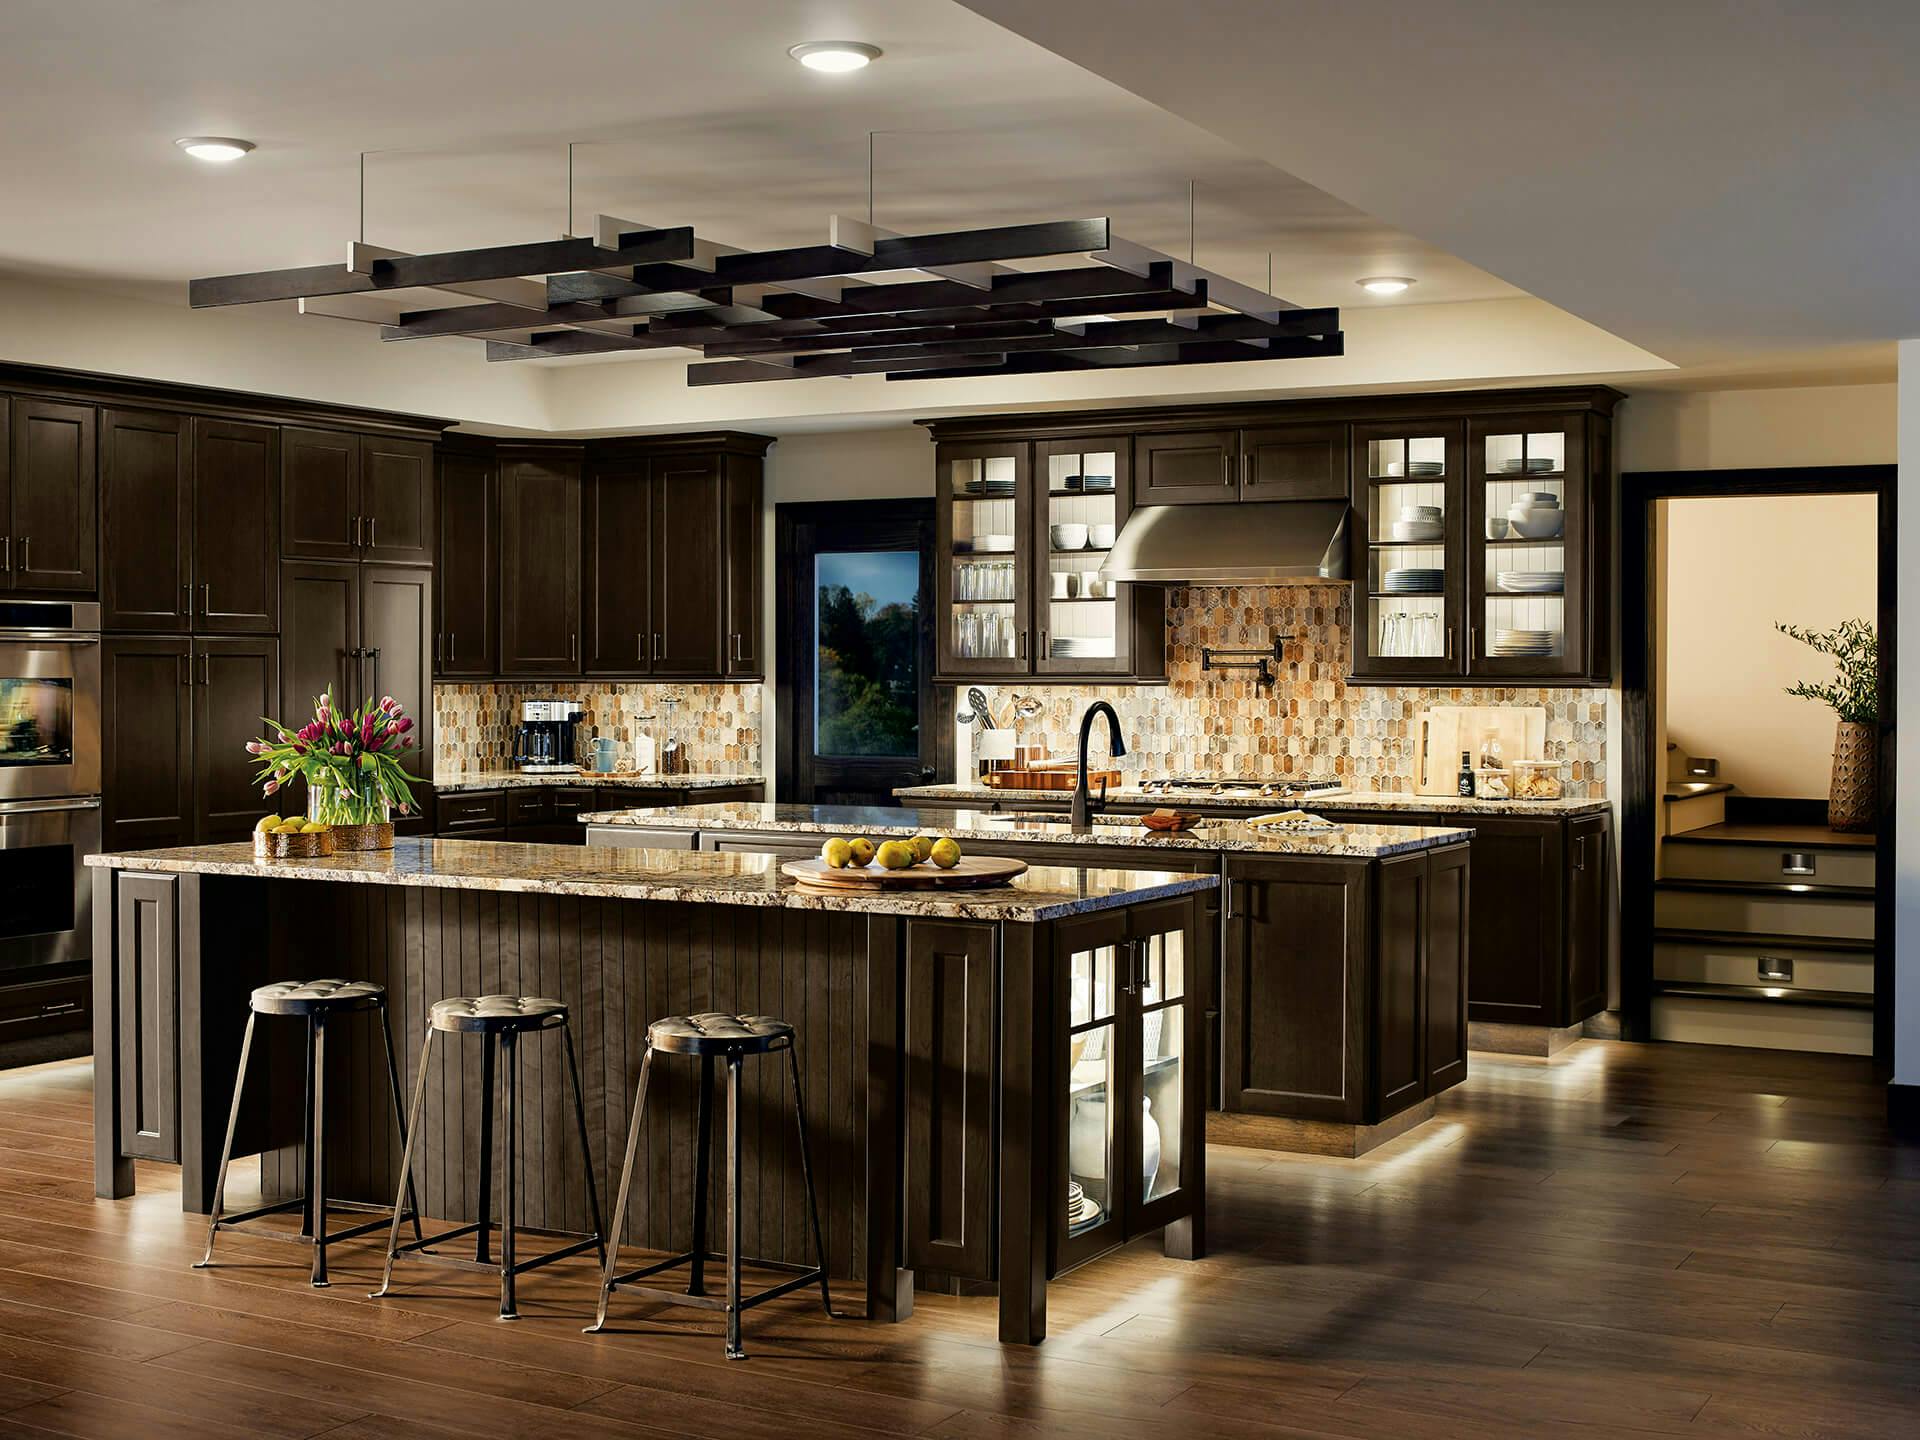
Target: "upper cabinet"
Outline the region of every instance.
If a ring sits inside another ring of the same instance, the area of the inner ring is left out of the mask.
[[[500,470],[501,564],[499,593],[501,612],[500,668],[506,675],[561,676],[580,674],[581,472],[577,454],[522,454],[516,451],[503,454]]]
[[[273,426],[197,417],[191,421],[192,475],[193,630],[206,633],[274,633],[279,626],[280,434]]]
[[[1352,673],[1355,678],[1442,679],[1464,675],[1465,563],[1463,541],[1466,509],[1465,422],[1412,422],[1356,425],[1353,434],[1353,522],[1350,527],[1353,604]]]
[[[340,559],[427,564],[433,562],[433,447],[425,442],[400,438],[288,427],[284,432],[282,455],[283,556],[290,559]]]
[[[590,675],[618,675],[646,671],[653,657],[655,631],[651,577],[654,507],[649,465],[645,459],[598,462],[589,468],[584,487],[584,670]]]
[[[97,540],[96,411],[92,406],[18,397],[10,402],[6,441],[8,463],[0,466],[0,570],[7,588],[29,591],[93,592],[97,585]]]
[[[1196,429],[1137,434],[1131,438],[1135,465],[1134,500],[1138,505],[1347,498],[1348,426],[1343,423],[1302,422],[1245,428]]]
[[[498,585],[499,549],[497,468],[491,454],[448,449],[440,455],[436,518],[435,602],[436,610],[434,673],[443,678],[488,677],[498,670]]]

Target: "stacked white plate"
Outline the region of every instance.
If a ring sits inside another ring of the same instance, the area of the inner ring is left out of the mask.
[[[1070,1228],[1079,1229],[1089,1226],[1101,1219],[1102,1209],[1097,1202],[1086,1196],[1083,1188],[1077,1181],[1068,1180],[1068,1219]]]
[[[1406,470],[1409,477],[1428,478],[1441,477],[1445,472],[1444,462],[1435,460],[1412,460],[1407,463]]]
[[[1498,657],[1527,657],[1548,656],[1554,653],[1557,632],[1531,629],[1495,629],[1492,641],[1491,654]]]
[[[1438,593],[1444,589],[1445,572],[1442,568],[1398,567],[1386,571],[1383,576],[1382,590],[1390,594],[1427,594]]]
[[[1523,460],[1518,457],[1513,457],[1501,461],[1489,467],[1490,473],[1507,474],[1535,474],[1552,473],[1557,468],[1555,462],[1549,457],[1529,457]]]
[[[974,536],[971,542],[955,542],[955,550],[969,550],[974,553],[1008,553],[1014,550],[1016,537],[1012,534],[983,534]]]
[[[1496,586],[1499,591],[1511,594],[1557,595],[1564,593],[1564,573],[1560,571],[1534,572],[1536,571],[1499,571],[1496,576]]]
[[[1439,542],[1445,538],[1445,526],[1443,521],[1403,520],[1392,523],[1390,533],[1393,541],[1407,543]]]

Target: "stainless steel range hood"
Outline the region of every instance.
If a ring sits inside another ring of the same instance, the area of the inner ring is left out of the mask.
[[[1119,532],[1101,574],[1108,579],[1152,583],[1276,585],[1348,580],[1348,505],[1344,500],[1144,506],[1134,510]]]

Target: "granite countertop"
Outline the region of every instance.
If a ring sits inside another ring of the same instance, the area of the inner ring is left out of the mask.
[[[1612,803],[1604,798],[1564,798],[1557,800],[1493,800],[1392,792],[1361,792],[1317,798],[1297,798],[1223,795],[1174,799],[1133,786],[1111,787],[1106,798],[1116,804],[1177,808],[1182,805],[1243,809],[1255,814],[1288,809],[1410,811],[1456,815],[1582,815],[1609,812]],[[1017,810],[1050,803],[1064,806],[1070,792],[1025,791],[974,784],[944,784],[898,788],[893,793],[903,800],[934,804],[996,803],[1003,809]]]
[[[882,807],[838,807],[751,803],[727,803],[680,807],[638,808],[582,814],[582,823],[673,830],[815,834],[972,834],[1004,841],[1042,842],[1216,853],[1229,851],[1334,858],[1382,858],[1470,840],[1473,831],[1465,827],[1422,827],[1387,824],[1347,824],[1324,832],[1288,832],[1253,827],[1235,820],[1211,821],[1177,834],[1150,831],[1124,816],[1098,821],[1091,832],[1075,831],[1064,821],[1015,820],[983,810],[931,811]]]
[[[1035,866],[1005,886],[953,891],[882,891],[844,895],[807,892],[779,872],[783,856],[543,845],[485,841],[401,838],[391,851],[347,852],[319,859],[257,859],[250,842],[87,856],[87,866],[149,872],[199,874],[716,904],[764,908],[827,910],[996,921],[1040,922],[1217,888],[1217,875]]]
[[[707,774],[643,775],[631,772],[595,773],[585,770],[573,773],[524,773],[510,768],[437,774],[431,782],[437,792],[566,786],[625,787],[640,789],[698,790],[764,784],[764,777],[756,774],[736,775]]]

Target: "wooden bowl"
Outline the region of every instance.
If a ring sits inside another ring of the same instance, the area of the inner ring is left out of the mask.
[[[1150,830],[1168,833],[1175,833],[1190,829],[1199,823],[1200,817],[1193,813],[1167,809],[1158,809],[1140,817],[1142,825]]]
[[[320,831],[289,833],[255,831],[253,836],[255,857],[276,859],[289,858],[314,858],[334,854],[336,848],[332,831],[328,829]]]

